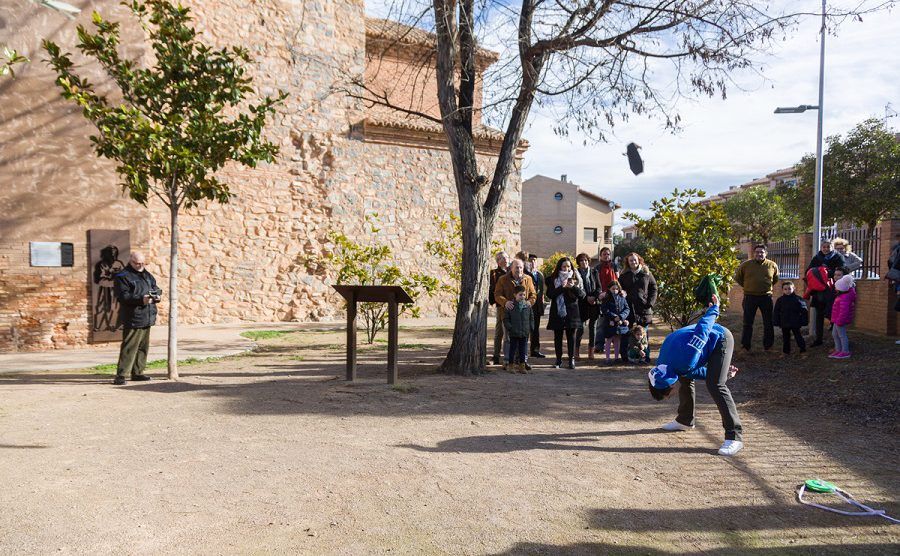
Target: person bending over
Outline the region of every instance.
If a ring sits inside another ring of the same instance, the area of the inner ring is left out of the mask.
[[[695,380],[705,380],[708,389],[719,410],[725,432],[725,441],[717,452],[722,456],[733,456],[743,448],[741,424],[732,395],[726,384],[727,379],[737,373],[738,369],[730,364],[734,348],[734,338],[729,330],[715,322],[719,314],[719,300],[714,295],[712,301],[703,316],[696,325],[682,328],[669,334],[662,344],[656,364],[649,372],[649,389],[653,398],[660,401],[670,396],[674,386],[678,383],[679,399],[678,413],[675,420],[662,426],[664,430],[674,432],[694,429],[695,409]]]

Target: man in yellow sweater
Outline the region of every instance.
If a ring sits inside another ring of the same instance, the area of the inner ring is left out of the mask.
[[[762,313],[764,333],[763,340],[763,348],[768,351],[774,343],[773,306],[772,296],[773,292],[773,287],[778,281],[778,266],[774,261],[767,259],[767,250],[765,245],[757,243],[754,247],[754,257],[741,264],[736,272],[735,281],[745,290],[742,304],[743,310],[743,326],[741,342],[743,348],[748,351],[751,349],[753,326],[757,309]]]

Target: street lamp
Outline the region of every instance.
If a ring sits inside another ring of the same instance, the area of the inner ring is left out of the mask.
[[[824,73],[825,40],[826,22],[826,0],[822,0],[822,19],[820,31],[821,36],[818,105],[802,105],[795,107],[779,107],[774,110],[775,114],[794,113],[802,113],[808,110],[817,110],[818,114],[817,135],[815,179],[813,238],[812,253],[817,253],[820,246],[821,236],[821,222],[823,171],[822,137],[823,133]]]

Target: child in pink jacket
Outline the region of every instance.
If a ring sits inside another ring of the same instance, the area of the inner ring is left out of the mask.
[[[851,356],[846,327],[851,324],[854,318],[856,297],[857,297],[854,281],[852,275],[844,275],[835,284],[836,293],[831,315],[831,321],[833,325],[832,333],[836,350],[828,357],[835,359],[846,359]]]

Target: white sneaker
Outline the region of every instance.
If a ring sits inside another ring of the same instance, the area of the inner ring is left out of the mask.
[[[718,454],[724,456],[732,456],[738,453],[744,446],[743,441],[731,440],[725,440],[724,442],[718,451]]]
[[[695,426],[688,426],[680,423],[675,420],[662,426],[661,428],[666,431],[670,432],[674,432],[687,431],[692,430]]]

